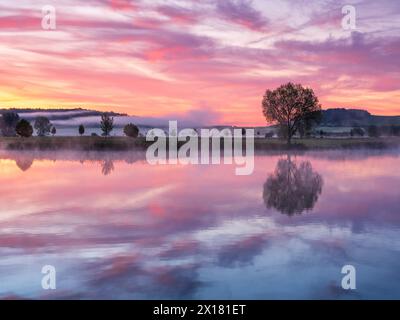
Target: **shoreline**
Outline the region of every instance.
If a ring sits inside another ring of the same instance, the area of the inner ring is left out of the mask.
[[[0,137],[0,149],[14,151],[33,150],[44,151],[67,150],[76,151],[144,151],[155,142],[147,141],[145,137],[132,138],[124,137],[94,137],[90,136],[58,137],[39,137],[35,136],[30,138],[10,137]],[[277,139],[255,138],[254,143],[254,151],[281,151],[298,150],[300,151],[350,149],[387,149],[400,147],[400,137],[383,137],[381,138],[321,138],[293,139],[292,145],[288,146],[285,140]],[[178,147],[182,146],[186,142],[179,142]],[[221,148],[223,148],[223,143],[221,140]]]

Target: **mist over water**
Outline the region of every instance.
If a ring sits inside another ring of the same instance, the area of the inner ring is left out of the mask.
[[[24,297],[31,298],[193,299],[298,299],[345,299],[400,298],[400,189],[399,150],[367,151],[328,151],[324,152],[256,154],[254,174],[247,176],[236,176],[232,165],[177,165],[151,166],[146,162],[144,153],[76,152],[0,152],[0,298]],[[341,268],[348,263],[357,268],[357,290],[348,292],[341,289]],[[41,267],[53,264],[57,270],[57,291],[44,291],[41,287]]]

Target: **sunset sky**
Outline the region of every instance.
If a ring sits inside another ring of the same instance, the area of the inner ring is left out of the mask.
[[[138,0],[2,0],[0,4],[0,108],[13,107],[71,108],[78,107],[123,112],[132,115],[158,117],[201,117],[214,124],[259,125],[265,123],[261,111],[261,99],[266,89],[272,89],[287,81],[299,82],[314,89],[324,108],[339,107],[364,108],[375,114],[390,115],[400,114],[400,0],[367,1],[309,0],[305,1],[293,0],[271,1],[263,0],[186,0],[182,1]],[[46,5],[52,5],[56,8],[57,30],[42,30],[42,8]],[[356,8],[356,29],[352,31],[342,29],[342,7],[349,4]]]

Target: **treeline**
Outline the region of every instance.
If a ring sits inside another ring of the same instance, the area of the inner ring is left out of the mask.
[[[356,127],[352,128],[350,132],[350,136],[353,137],[359,136],[360,137],[367,136],[375,138],[382,136],[400,136],[400,125],[381,126],[373,125],[369,125],[371,126],[363,127]]]
[[[0,131],[2,136],[11,137],[19,136],[24,138],[28,138],[32,136],[35,129],[37,136],[42,137],[51,135],[55,136],[57,132],[56,128],[47,117],[41,116],[36,117],[32,125],[30,121],[20,118],[19,114],[13,111],[5,111],[0,118]],[[108,113],[103,113],[99,124],[102,132],[102,136],[108,137],[114,129],[114,118]],[[124,126],[123,132],[126,136],[135,138],[139,136],[139,129],[135,124],[130,123]],[[82,124],[77,127],[77,131],[81,137],[85,134],[85,126]],[[91,135],[98,135],[94,133]]]

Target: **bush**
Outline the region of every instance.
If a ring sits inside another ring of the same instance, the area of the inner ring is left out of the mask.
[[[137,138],[139,134],[139,128],[135,125],[131,123],[125,126],[123,131],[126,136],[134,138]]]
[[[364,130],[360,127],[356,127],[352,129],[351,128],[350,134],[352,137],[355,136],[359,136],[363,137],[365,134]]]
[[[27,138],[32,136],[33,132],[33,128],[29,122],[27,120],[23,119],[19,121],[16,126],[16,132],[18,136]]]
[[[80,135],[82,136],[85,132],[85,127],[82,125],[80,125],[78,129]]]

